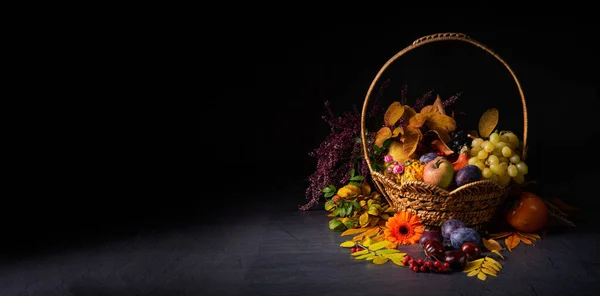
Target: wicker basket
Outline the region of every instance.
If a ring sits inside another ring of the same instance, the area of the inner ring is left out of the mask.
[[[365,122],[367,106],[374,88],[383,73],[393,62],[406,53],[421,46],[431,43],[443,41],[460,41],[469,43],[489,53],[503,64],[513,77],[519,91],[523,108],[524,121],[522,159],[526,159],[527,129],[527,114],[526,103],[522,88],[516,76],[507,63],[491,50],[485,46],[465,35],[460,33],[439,33],[420,38],[399,52],[386,62],[375,77],[369,88],[364,101],[361,119],[361,133],[364,155],[373,180],[390,205],[397,211],[408,211],[416,213],[422,220],[427,230],[438,229],[448,219],[453,218],[461,220],[469,226],[478,230],[484,230],[499,208],[503,203],[509,191],[511,185],[503,186],[491,181],[485,180],[475,182],[464,185],[452,191],[448,191],[436,186],[418,181],[410,181],[400,184],[395,183],[387,178],[383,174],[372,169],[368,153],[367,142],[365,138]]]

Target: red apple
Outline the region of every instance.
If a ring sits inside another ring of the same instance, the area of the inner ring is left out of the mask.
[[[448,188],[452,181],[454,176],[454,171],[453,164],[449,160],[442,156],[439,156],[433,160],[428,162],[425,167],[423,173],[423,181],[430,184],[438,186],[445,189]]]

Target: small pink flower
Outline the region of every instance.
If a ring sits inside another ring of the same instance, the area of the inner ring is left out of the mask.
[[[388,173],[393,173],[393,166],[392,168],[391,166],[387,168]]]
[[[399,164],[397,161],[394,161],[393,164],[395,166]]]
[[[390,155],[385,155],[384,157],[384,161],[387,163],[391,163],[393,161],[393,157]]]
[[[404,171],[404,166],[400,164],[393,167],[393,173],[396,174],[402,174]]]

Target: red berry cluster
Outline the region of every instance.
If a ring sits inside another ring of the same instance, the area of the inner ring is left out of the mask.
[[[363,250],[359,247],[353,247],[350,249],[351,253],[357,252]]]
[[[449,271],[450,265],[446,262],[442,263],[441,261],[426,261],[422,259],[415,259],[408,255],[406,255],[403,261],[403,265],[408,265],[411,270],[415,272],[427,272],[444,273]]]

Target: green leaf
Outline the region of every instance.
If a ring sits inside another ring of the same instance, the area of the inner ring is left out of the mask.
[[[381,249],[385,247],[391,243],[390,241],[385,240],[373,244],[368,247],[370,249],[368,250],[375,251]]]
[[[330,192],[323,195],[327,198],[331,197],[335,195],[335,192]]]
[[[348,229],[352,229],[356,227],[358,223],[358,221],[354,220],[346,220],[344,223],[344,224]]]
[[[353,169],[355,168],[351,169],[350,174],[351,177],[354,177],[355,173],[355,169]]]
[[[361,187],[361,183],[355,182],[356,181],[352,181],[350,182],[349,183],[349,184],[354,185],[358,187]]]
[[[329,229],[331,230],[338,231],[346,227],[345,226],[339,219],[332,219],[329,223]]]
[[[351,204],[345,208],[345,216],[350,216],[352,212],[352,208],[353,209]]]
[[[356,201],[352,201],[354,202],[351,202],[352,206],[357,210],[360,210],[361,208],[360,203]]]
[[[392,142],[392,138],[388,138],[390,139],[386,139],[383,143],[383,145],[382,143],[384,149],[390,148],[389,147]]]
[[[330,187],[326,187],[321,190],[325,193],[331,192],[331,188]]]
[[[362,139],[359,137],[355,137],[354,140],[356,143],[362,143]]]
[[[341,211],[343,211],[343,209],[339,207],[336,208],[336,209],[332,211],[332,214],[336,216],[339,216]]]
[[[355,176],[351,178],[350,179],[350,180],[355,181],[360,181],[365,179],[365,177],[363,176],[357,175],[359,176]]]

